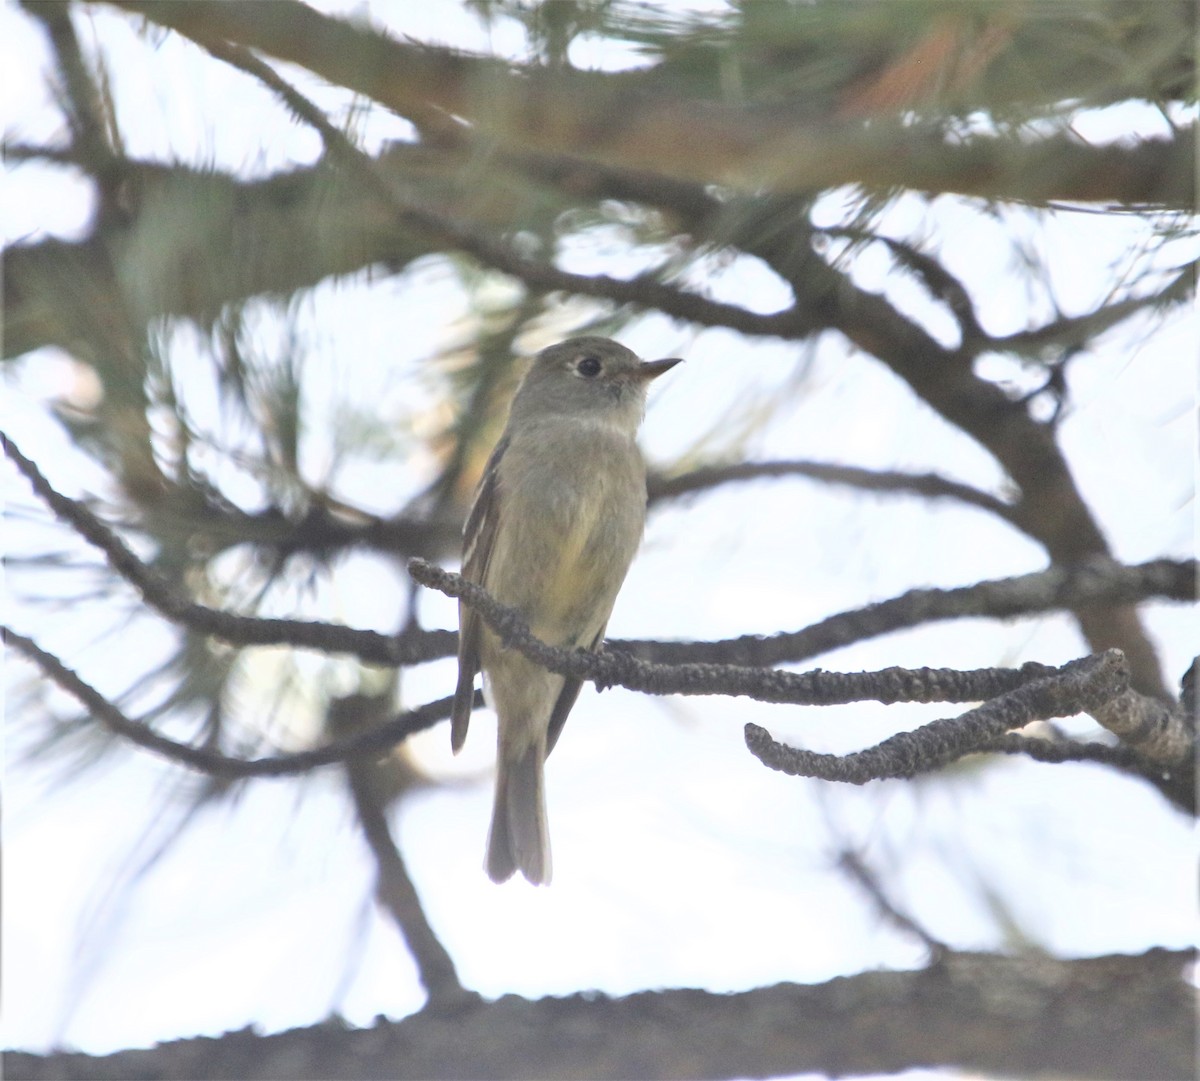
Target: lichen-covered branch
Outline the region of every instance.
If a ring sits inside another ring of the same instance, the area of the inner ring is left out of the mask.
[[[1193,760],[1196,752],[1196,731],[1194,718],[1190,717],[1182,704],[1168,705],[1130,689],[1090,712],[1098,722],[1146,759],[1166,767],[1178,766]]]
[[[1120,651],[1113,650],[1071,662],[1058,671],[1044,670],[1042,675],[956,718],[935,721],[910,732],[899,733],[870,748],[842,756],[818,753],[779,744],[763,727],[747,723],[744,736],[749,749],[765,766],[792,775],[858,784],[874,780],[912,776],[938,769],[970,753],[1001,751],[1026,754],[1043,762],[1100,761],[1143,777],[1184,810],[1194,813],[1196,738],[1182,705],[1171,709],[1128,690],[1128,671]],[[1124,740],[1121,747],[1068,742],[1059,744],[1014,733],[1031,722],[1087,712]]]

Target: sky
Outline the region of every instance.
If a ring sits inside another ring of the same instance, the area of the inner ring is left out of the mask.
[[[1194,833],[1151,789],[1094,766],[1051,767],[1018,760],[965,764],[935,776],[849,789],[770,774],[744,751],[741,728],[749,720],[814,751],[849,752],[944,714],[947,707],[858,705],[818,710],[782,709],[737,700],[659,699],[586,687],[547,774],[556,881],[549,889],[492,885],[480,870],[488,816],[494,726],[477,712],[464,755],[452,759],[445,725],[412,740],[419,762],[443,783],[412,794],[393,811],[393,826],[429,915],[467,985],[490,997],[688,986],[730,990],[924,963],[923,947],[887,926],[833,865],[842,846],[864,853],[898,903],[938,938],[963,949],[1011,948],[1023,942],[1069,957],[1194,942]],[[227,802],[190,810],[198,779],[136,750],[115,750],[100,764],[23,755],[36,729],[8,712],[3,1045],[42,1050],[60,1044],[98,1053],[253,1024],[266,1032],[312,1023],[336,1011],[357,1025],[409,1013],[423,1002],[404,944],[370,899],[374,871],[334,768],[296,782],[258,781]],[[1043,569],[1045,555],[1026,538],[974,508],[848,494],[798,480],[739,486],[656,510],[609,626],[610,637],[708,638],[792,628],[914,587],[955,586]],[[650,314],[620,335],[643,356],[684,356],[688,362],[656,382],[641,442],[651,462],[738,445],[748,458],[808,458],[876,468],[934,470],[994,492],[1004,481],[993,461],[880,367],[829,337],[813,347],[699,331]],[[1194,552],[1194,316],[1184,313],[1107,335],[1086,362],[1073,365],[1061,440],[1081,490],[1123,561]],[[427,262],[398,278],[318,286],[295,305],[309,382],[305,470],[322,477],[336,466],[336,410],[353,407],[399,429],[433,392],[421,362],[469,325],[468,296],[445,266]],[[129,152],[266,174],[319,156],[317,136],[290,121],[263,90],[169,37],[148,44],[119,13],[98,7],[78,24],[85,44],[103,43]],[[934,237],[946,265],[969,282],[985,328],[998,334],[1095,304],[1145,233],[1140,218],[1064,212],[1039,223],[1019,209],[989,219],[964,200],[902,198],[882,222],[889,235]],[[121,608],[83,613],[31,602],[31,596],[69,596],[89,579],[12,570],[7,581],[12,622],[114,694],[171,643],[155,620],[139,620],[109,639]],[[863,642],[818,659],[824,669],[1061,663],[1086,651],[1069,618],[1052,616],[1004,624],[971,620]],[[63,354],[43,349],[8,372],[0,424],[67,495],[104,494],[104,475],[74,451],[47,408],[55,395],[89,393],[83,373]],[[382,558],[362,555],[341,562],[334,580],[278,598],[282,615],[334,615],[350,625],[395,630],[406,601],[402,580]],[[49,59],[36,27],[11,3],[0,9],[6,137],[31,142],[54,139],[61,125],[45,83]],[[5,241],[80,234],[90,211],[86,186],[37,165],[8,166],[0,193]],[[460,4],[443,2],[371,8],[397,32],[520,57],[521,39],[502,24],[485,33]],[[340,496],[386,514],[427,481],[433,464],[416,450],[404,465],[355,458],[336,473]],[[712,296],[770,307],[785,300],[779,281],[753,259],[707,268]],[[5,473],[10,553],[35,552],[50,543],[87,553],[41,522],[22,480]],[[1181,606],[1154,605],[1144,615],[1172,682],[1197,651],[1192,616]],[[197,425],[224,423],[194,334],[178,329],[171,348]],[[949,325],[877,252],[864,253],[854,273],[943,336]],[[455,667],[447,659],[404,673],[403,701],[412,705],[450,693]],[[629,258],[616,243],[595,242],[571,253],[571,270],[629,272]],[[1031,289],[1015,269],[1023,243],[1047,259],[1049,287]],[[1156,123],[1151,113],[1088,116],[1092,136]],[[455,627],[452,602],[428,592],[418,599],[423,626]],[[349,100],[286,66],[283,72],[336,117]],[[363,131],[368,150],[407,131],[376,108]],[[1009,359],[989,358],[987,375],[1020,388],[1038,377]],[[265,353],[280,352],[286,333],[264,308],[256,332]],[[290,675],[280,657],[263,650],[247,683]],[[299,700],[281,739],[302,742],[312,704]],[[831,193],[815,213],[832,224],[845,214],[845,194]],[[18,701],[29,669],[9,658],[10,702]],[[565,304],[564,329],[595,309]]]

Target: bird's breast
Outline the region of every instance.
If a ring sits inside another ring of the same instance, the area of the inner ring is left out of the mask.
[[[527,449],[517,439],[507,448],[500,478],[502,523],[487,576],[488,586],[499,599],[524,611],[536,636],[555,645],[587,645],[605,623],[643,532],[645,508],[645,469],[639,450],[629,437],[596,433],[581,442],[575,432],[570,442],[543,432]]]

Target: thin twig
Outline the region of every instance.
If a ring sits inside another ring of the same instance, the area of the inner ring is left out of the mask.
[[[828,463],[796,461],[738,463],[700,468],[672,477],[652,476],[649,485],[649,496],[652,503],[733,482],[770,477],[801,476],[831,484],[872,491],[918,495],[929,499],[948,498],[986,510],[1015,525],[1020,509],[984,491],[933,473],[916,474],[897,471],[879,471]]]
[[[348,652],[367,662],[389,665],[412,665],[451,654],[455,648],[456,634],[448,631],[426,631],[412,627],[395,636],[323,622],[244,616],[200,605],[184,595],[144,562],[112,530],[80,502],[55,491],[33,461],[27,459],[9,438],[3,437],[3,449],[50,509],[77,533],[103,552],[113,570],[137,588],[147,603],[167,619],[239,646],[284,644],[330,652]]]
[[[864,891],[884,917],[900,930],[919,939],[928,950],[930,963],[937,963],[949,952],[949,948],[931,934],[914,919],[899,910],[887,895],[877,877],[867,865],[860,854],[847,847],[838,854],[838,867],[843,871]]]
[[[440,699],[406,712],[377,727],[308,751],[249,759],[232,757],[210,749],[177,742],[132,719],[53,655],[43,650],[29,638],[6,627],[0,627],[0,639],[39,667],[45,676],[80,702],[93,718],[119,736],[170,761],[185,765],[204,773],[229,779],[291,776],[359,757],[380,755],[413,733],[429,728],[450,716],[452,697]],[[477,691],[475,705],[482,705],[482,695]]]
[[[387,814],[389,792],[379,782],[378,764],[359,756],[346,761],[345,768],[351,794],[362,831],[376,863],[377,872],[376,895],[378,902],[389,914],[412,954],[418,970],[419,978],[433,1004],[441,1005],[465,1003],[479,998],[463,987],[451,957],[427,919],[404,859],[393,837]],[[331,700],[328,718],[332,732],[370,731],[381,726],[380,714],[387,708],[385,702],[367,695],[353,694]]]

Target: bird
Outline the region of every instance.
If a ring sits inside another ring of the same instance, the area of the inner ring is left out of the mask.
[[[647,501],[646,464],[636,442],[650,382],[679,363],[680,358],[645,361],[624,345],[604,337],[581,335],[539,351],[513,397],[506,427],[488,459],[464,527],[462,575],[525,616],[533,635],[555,648],[600,650],[614,602],[643,536]],[[495,883],[505,882],[518,871],[533,885],[549,884],[552,870],[545,801],[544,765],[580,692],[582,679],[552,673],[502,643],[471,608],[459,602],[458,676],[452,711],[451,746],[457,754],[467,737],[477,671],[483,671],[485,700],[498,716],[497,772],[484,870]]]

